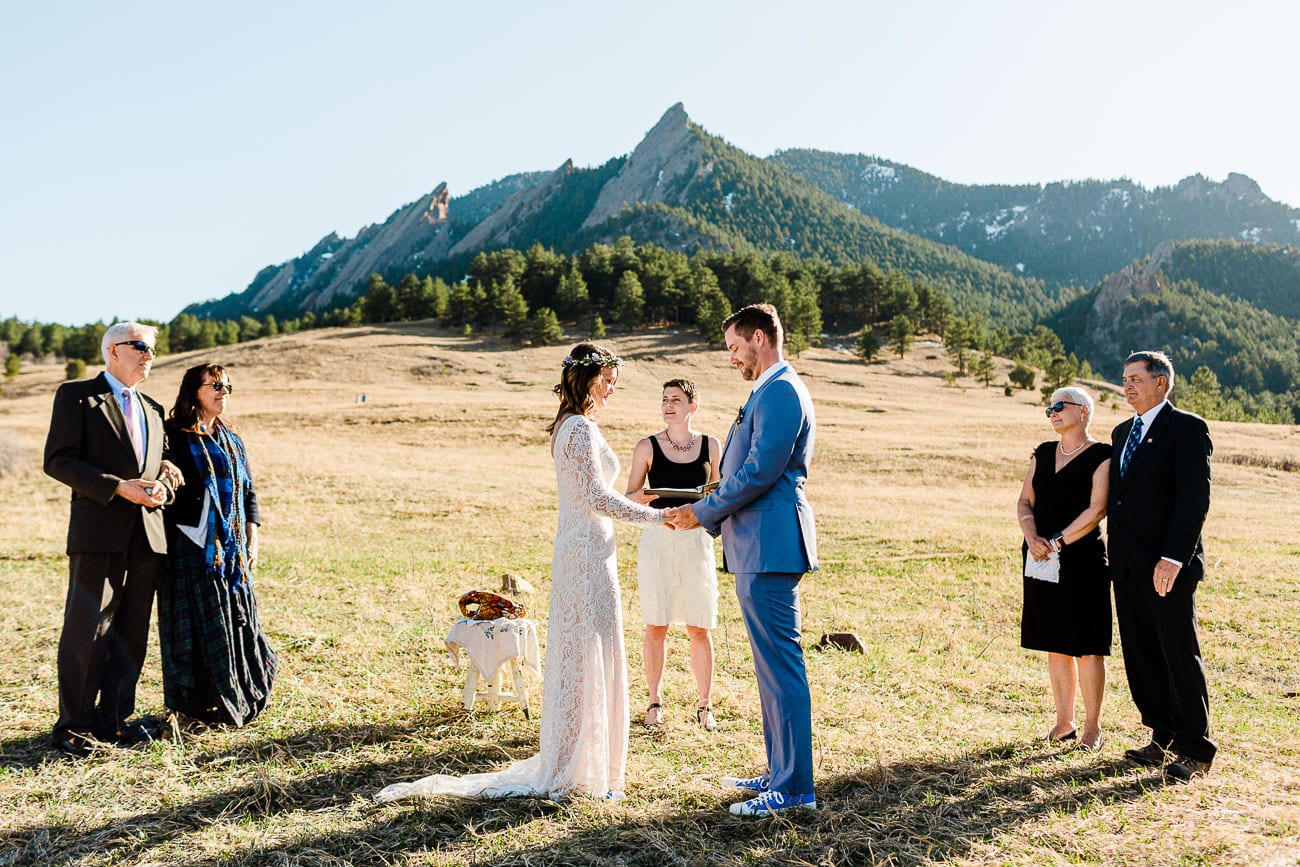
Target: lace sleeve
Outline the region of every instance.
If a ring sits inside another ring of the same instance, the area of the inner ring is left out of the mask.
[[[569,431],[561,446],[560,472],[567,474],[589,510],[600,515],[635,524],[662,523],[662,511],[639,504],[618,493],[606,482],[600,470],[596,443],[590,422],[579,416],[569,427]]]

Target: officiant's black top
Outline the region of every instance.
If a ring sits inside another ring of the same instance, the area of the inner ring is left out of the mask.
[[[1072,656],[1109,655],[1111,647],[1111,621],[1110,586],[1105,547],[1097,527],[1084,538],[1065,546],[1060,553],[1060,582],[1056,584],[1024,577],[1024,601],[1021,626],[1021,645],[1027,649],[1059,653]],[[1093,475],[1100,464],[1112,457],[1110,444],[1096,443],[1074,457],[1057,473],[1055,459],[1057,440],[1042,443],[1035,451],[1035,472],[1033,478],[1035,524],[1039,535],[1048,539],[1073,522],[1090,505]],[[1022,545],[1021,567],[1028,547]]]
[[[707,483],[709,478],[708,457],[709,442],[707,436],[701,435],[700,451],[698,457],[688,462],[676,462],[668,458],[658,442],[657,436],[650,436],[653,454],[648,476],[648,486],[652,488],[695,488]],[[653,508],[668,508],[693,502],[685,499],[660,497],[648,504]]]

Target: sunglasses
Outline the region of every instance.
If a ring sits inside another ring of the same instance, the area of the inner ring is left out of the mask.
[[[1065,406],[1083,406],[1083,404],[1061,400],[1045,408],[1045,415],[1050,418],[1054,414],[1062,412]]]
[[[156,356],[156,348],[142,341],[136,340],[128,340],[112,344],[116,346],[130,346],[140,352]]]
[[[233,385],[227,382],[217,381],[206,384],[219,394],[224,393],[229,394],[233,393]]]

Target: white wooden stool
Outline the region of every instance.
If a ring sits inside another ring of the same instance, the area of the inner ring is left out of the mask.
[[[477,700],[486,700],[489,710],[496,711],[502,702],[519,704],[526,718],[531,718],[528,687],[523,670],[527,667],[540,676],[539,661],[540,657],[536,622],[526,618],[487,620],[475,620],[458,617],[445,641],[454,664],[459,664],[459,653],[463,648],[470,659],[463,692],[464,708],[471,712]],[[513,691],[506,690],[505,670],[508,666]]]

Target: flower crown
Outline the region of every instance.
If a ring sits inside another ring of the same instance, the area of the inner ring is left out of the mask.
[[[615,368],[623,365],[623,360],[616,355],[604,353],[599,353],[577,358],[568,355],[563,359],[562,366],[566,368],[573,366],[599,366],[605,368]]]

